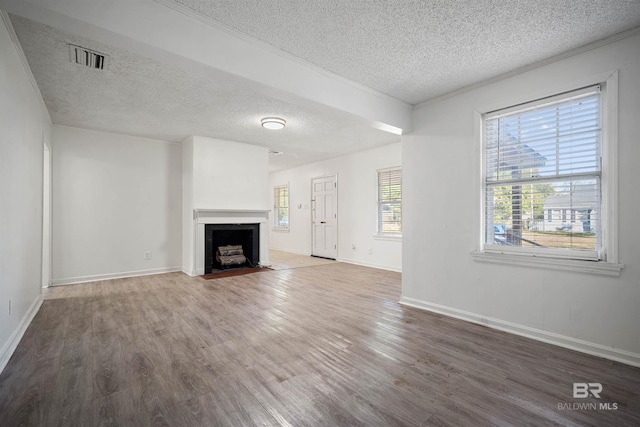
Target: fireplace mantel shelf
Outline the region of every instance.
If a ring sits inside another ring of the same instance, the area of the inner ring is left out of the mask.
[[[242,218],[246,219],[251,218],[258,218],[264,220],[268,218],[270,210],[239,209],[193,209],[193,218],[198,222],[224,218]]]

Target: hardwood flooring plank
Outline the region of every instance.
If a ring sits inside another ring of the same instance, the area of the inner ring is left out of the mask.
[[[127,387],[128,380],[127,375],[127,364],[123,353],[122,346],[116,331],[111,329],[94,333],[92,341],[92,358],[93,386],[97,397],[103,397],[110,394]]]
[[[92,400],[92,370],[90,365],[73,368],[65,368],[57,374],[52,386],[43,390],[42,397],[40,425],[49,426],[81,426],[93,425]]]
[[[261,406],[254,404],[242,407],[238,410],[229,408],[224,406],[224,400],[210,393],[189,400],[183,403],[183,410],[181,416],[182,425],[207,427],[212,426],[278,426],[284,425],[277,421],[265,410]]]
[[[134,401],[132,393],[129,389],[124,389],[108,395],[98,398],[93,401],[91,406],[93,419],[93,425],[101,427],[120,427],[141,427],[149,425],[149,417],[145,410],[134,407]]]
[[[4,370],[0,376],[0,426],[9,425],[13,423],[11,416],[13,414],[19,419],[32,419],[32,422],[24,425],[36,425],[41,416],[40,411],[43,392],[51,387],[59,370],[59,359],[40,360],[30,359],[26,362],[20,359],[16,365]],[[17,425],[21,425],[16,420]]]
[[[17,396],[8,403],[3,405],[0,411],[0,425],[5,426],[36,426],[41,424],[39,422],[41,409],[42,389],[36,385],[31,387],[24,387]]]
[[[83,366],[87,366],[91,367],[93,362],[92,355],[93,333],[89,331],[77,336],[68,336],[65,340],[60,363],[63,369],[67,369],[78,368]]]

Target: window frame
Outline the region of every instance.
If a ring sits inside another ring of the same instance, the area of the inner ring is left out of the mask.
[[[545,268],[611,276],[619,276],[624,265],[618,263],[618,249],[617,245],[618,229],[617,211],[618,191],[618,176],[617,172],[618,158],[618,70],[607,72],[542,89],[534,93],[524,94],[500,105],[491,105],[474,111],[475,134],[480,146],[480,158],[478,178],[479,197],[477,210],[477,249],[471,252],[474,261]],[[490,112],[505,109],[522,104],[526,104],[538,99],[554,97],[559,94],[570,92],[584,87],[600,85],[602,89],[601,98],[602,131],[601,140],[601,155],[602,159],[601,174],[601,260],[595,261],[567,258],[550,250],[547,254],[533,253],[526,251],[485,251],[485,240],[486,208],[485,203],[486,179],[486,142],[484,136],[484,115]]]
[[[290,206],[290,187],[288,183],[281,185],[277,185],[273,187],[273,205],[274,209],[273,224],[273,230],[278,231],[290,231],[290,215],[291,211]],[[287,206],[279,206],[277,202],[279,198],[279,190],[286,189]],[[280,219],[279,212],[280,209],[287,209],[287,222],[286,226],[281,226],[279,219]]]
[[[375,235],[377,238],[396,239],[400,239],[402,236],[402,192],[403,188],[402,177],[402,166],[394,166],[376,170],[376,207],[377,211],[376,216],[376,223],[377,231]],[[400,221],[398,221],[400,225],[400,232],[386,232],[382,230],[382,212],[381,205],[390,203],[389,201],[381,201],[380,174],[394,172],[396,171],[400,171],[400,189],[401,195],[399,200],[391,202],[392,203],[398,203],[400,208]]]
[[[490,186],[499,188],[500,180],[487,180],[487,162],[488,142],[486,138],[486,129],[487,121],[494,121],[502,117],[513,117],[519,119],[522,114],[531,114],[531,111],[537,112],[550,111],[536,109],[547,106],[554,110],[568,101],[581,97],[596,95],[598,100],[598,105],[600,132],[600,138],[599,145],[595,146],[597,153],[601,153],[601,148],[604,143],[602,135],[604,131],[602,120],[602,101],[604,90],[602,85],[590,85],[590,86],[531,101],[495,111],[483,115],[483,143],[484,167],[483,178],[484,183],[483,192],[484,201],[483,224],[483,230],[487,231],[487,220],[486,211],[487,205],[486,194]],[[596,247],[592,250],[584,250],[568,248],[556,248],[529,246],[506,246],[487,242],[485,236],[482,245],[485,252],[509,253],[519,254],[523,253],[546,257],[554,257],[570,259],[581,259],[595,261],[603,259],[600,220],[598,216]],[[565,179],[576,177],[587,180],[595,180],[598,184],[597,196],[599,200],[602,171],[600,166],[600,170],[590,171],[582,171],[571,173],[563,173]],[[525,186],[538,182],[546,182],[534,178],[522,177],[502,185]],[[559,207],[557,217],[562,224],[566,223],[567,217],[567,208]],[[548,181],[557,181],[558,175],[552,175],[548,177]],[[599,212],[602,205],[600,203],[597,208]],[[566,126],[567,122],[561,125]]]

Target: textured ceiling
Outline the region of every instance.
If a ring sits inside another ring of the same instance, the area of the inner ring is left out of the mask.
[[[640,1],[604,0],[389,0],[307,1],[293,0],[172,0],[183,7],[334,73],[409,103],[415,104],[543,60],[640,25]]]
[[[396,112],[411,116],[408,105],[381,95],[382,92],[412,105],[542,61],[628,29],[640,27],[640,0],[348,0],[270,0],[145,0],[84,3],[79,0],[16,2],[12,23],[54,123],[178,142],[192,134],[265,146],[286,153],[271,159],[271,170],[284,169],[399,141],[401,137],[374,128]],[[109,61],[106,71],[94,71],[71,63],[68,42],[107,54]],[[288,120],[286,129],[276,132],[264,130],[258,125],[261,117],[278,115]],[[217,46],[212,62],[193,60],[191,47],[208,52],[203,46]],[[270,65],[272,74],[239,72],[258,65],[257,57],[263,67]],[[165,36],[162,43],[139,36],[159,33]],[[23,14],[56,27],[18,17]],[[115,19],[130,13],[139,20]],[[353,81],[374,90],[367,90],[344,82]],[[282,85],[273,72],[286,76]],[[372,106],[381,98],[384,106]],[[354,89],[344,93],[336,87]],[[176,26],[167,25],[167,20],[177,22]],[[58,13],[47,9],[56,6]],[[312,88],[304,93],[300,87]]]
[[[399,136],[374,129],[366,121],[338,112],[314,110],[260,94],[244,88],[234,79],[214,79],[178,68],[26,19],[11,14],[11,21],[53,121],[57,124],[180,142],[190,135],[200,135],[265,146],[283,152],[282,156],[272,157],[270,163],[271,170],[278,170],[313,162],[399,141]],[[93,70],[71,63],[68,43],[103,53],[109,56],[107,69],[103,71]],[[287,127],[281,131],[267,131],[260,126],[260,118],[273,115],[287,118]]]

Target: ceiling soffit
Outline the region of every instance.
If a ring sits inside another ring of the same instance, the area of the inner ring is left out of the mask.
[[[374,129],[366,120],[331,109],[303,106],[262,94],[240,84],[233,76],[212,78],[207,74],[182,69],[135,53],[11,14],[12,23],[52,119],[55,124],[133,135],[181,143],[188,135],[198,135],[265,146],[285,153],[271,160],[272,169],[284,169],[400,141],[400,136]],[[78,46],[106,55],[108,61],[105,70],[92,69],[71,62],[69,45]],[[286,117],[288,127],[278,132],[268,131],[260,126],[261,118],[274,115]]]

